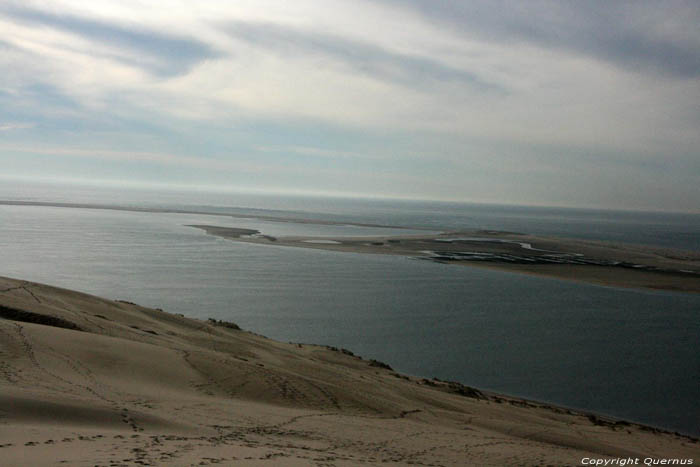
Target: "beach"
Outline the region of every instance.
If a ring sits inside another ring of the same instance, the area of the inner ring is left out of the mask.
[[[274,224],[302,225],[358,228],[367,231],[383,229],[408,232],[394,235],[364,234],[360,236],[289,235],[279,236],[255,229],[207,224],[188,225],[212,235],[237,241],[257,244],[319,249],[342,252],[407,256],[456,265],[492,269],[608,286],[700,293],[700,252],[676,248],[638,244],[494,230],[475,229],[469,230],[429,229],[418,226],[405,226],[363,222],[344,222],[297,216],[275,216],[258,213],[240,214],[203,209],[199,210],[84,203],[68,203],[0,200],[0,206],[37,207],[161,214],[200,215],[231,219],[261,221]]]
[[[206,225],[190,225],[213,235],[244,242],[357,253],[400,255],[465,266],[480,267],[611,286],[700,293],[700,253],[659,247],[547,236],[538,236],[521,233],[486,230],[457,231],[426,235],[418,234],[390,236],[338,237],[273,237],[261,232],[251,232],[243,229]]]
[[[2,278],[0,282],[1,383],[0,454],[4,465],[207,465],[211,464],[262,465],[580,465],[583,458],[700,459],[700,445],[696,439],[606,417],[481,391],[460,384],[399,374],[386,363],[353,355],[350,350],[306,344],[276,342],[221,320],[201,321],[157,310],[16,279]]]

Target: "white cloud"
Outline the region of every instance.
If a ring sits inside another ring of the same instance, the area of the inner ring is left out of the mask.
[[[35,124],[34,123],[20,122],[6,122],[4,123],[0,122],[0,131],[8,131],[26,129],[34,128]]]
[[[248,147],[331,160],[409,160],[417,153],[395,145],[396,138],[430,141],[434,147],[421,147],[420,156],[438,165],[451,162],[458,167],[479,167],[493,175],[501,166],[503,174],[519,173],[535,151],[546,151],[546,161],[529,165],[544,175],[555,163],[558,176],[574,178],[585,162],[593,165],[600,154],[614,154],[626,164],[647,164],[662,157],[687,171],[700,146],[698,103],[699,80],[650,72],[614,62],[621,52],[611,55],[577,42],[574,33],[563,46],[507,30],[493,14],[480,30],[453,28],[449,21],[394,2],[331,0],[204,2],[127,0],[123,1],[35,0],[8,4],[44,14],[32,21],[0,12],[0,96],[2,103],[0,131],[34,128],[23,120],[49,119],[60,127],[68,111],[40,98],[41,89],[54,90],[76,104],[72,111],[88,122],[98,116],[139,125],[145,122],[176,135],[189,130],[189,123],[220,128],[219,141],[228,141],[225,129],[243,122],[325,125],[357,134],[372,134],[365,144],[332,146],[282,139],[249,141],[246,149],[218,159],[153,151],[130,152],[122,148],[92,150],[55,145],[38,150],[29,140],[19,146],[0,146],[0,151],[39,152],[65,157],[180,165],[202,169],[256,171],[261,174],[300,173],[304,170],[272,164],[252,164]],[[654,33],[674,46],[693,31],[677,31],[688,22],[670,22],[678,27]],[[400,193],[399,182],[421,178],[418,169],[396,166],[401,173],[391,193]],[[368,170],[356,184],[367,190],[382,184]],[[170,44],[192,47],[187,57],[160,53]],[[106,147],[78,126],[75,137],[96,148]],[[507,177],[489,184],[507,198],[512,179]],[[459,184],[452,165],[441,178],[455,191]],[[245,36],[230,33],[236,25],[247,24],[253,32]],[[542,26],[535,16],[518,18],[518,25]],[[265,37],[265,25],[278,34],[276,42]],[[632,51],[646,60],[646,53],[640,45]],[[126,130],[121,139],[137,139]],[[152,33],[155,44],[144,43]]]

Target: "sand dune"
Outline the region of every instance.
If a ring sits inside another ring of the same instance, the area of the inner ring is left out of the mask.
[[[700,463],[700,444],[691,438],[544,405],[481,392],[457,384],[400,375],[379,362],[364,360],[340,349],[276,342],[223,323],[204,322],[147,308],[29,282],[0,277],[0,345],[0,465],[277,465],[353,466],[358,465],[579,465],[582,458],[618,457],[691,459]]]

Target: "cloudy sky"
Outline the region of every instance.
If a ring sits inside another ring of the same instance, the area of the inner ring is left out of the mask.
[[[268,0],[206,1],[0,0],[0,162],[4,179],[80,181],[129,186],[160,186],[528,204],[699,211],[700,198],[700,3],[696,1],[600,1]]]

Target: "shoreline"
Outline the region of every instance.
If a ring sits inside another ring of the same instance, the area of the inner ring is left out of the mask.
[[[700,253],[672,249],[586,240],[539,236],[508,232],[479,230],[448,232],[431,235],[418,234],[395,236],[355,237],[272,237],[258,231],[241,233],[241,229],[207,225],[187,225],[212,235],[240,242],[352,253],[398,255],[462,266],[477,267],[599,285],[692,293],[700,293]]]
[[[225,217],[229,217],[237,219],[252,219],[275,222],[320,225],[347,225],[360,227],[383,228],[388,228],[400,230],[420,230],[433,231],[434,229],[415,227],[396,226],[379,224],[333,221],[326,221],[314,219],[264,215],[254,214],[244,214],[228,213],[212,211],[202,211],[182,209],[156,208],[102,204],[24,201],[0,200],[0,206],[54,207],[72,209],[87,209],[121,211],[144,213],[183,214],[201,215]],[[249,208],[239,208],[242,209],[251,209]]]
[[[608,456],[700,459],[698,438],[608,416],[476,389],[458,383],[398,374],[386,363],[363,359],[344,349],[310,344],[282,343],[239,329],[235,324],[215,320],[201,321],[122,301],[108,300],[64,289],[8,278],[0,278],[0,377],[0,398],[3,402],[3,422],[0,426],[0,455],[9,462],[20,458],[35,465],[63,460],[76,463],[103,462],[96,446],[126,464],[136,460],[149,463],[191,463],[210,460],[259,462],[275,451],[284,465],[309,465],[315,457],[340,466],[382,462],[462,465],[465,460],[482,465],[520,465],[546,462],[558,465],[576,465],[582,457]]]
[[[520,233],[488,230],[444,231],[433,234],[437,229],[377,224],[329,221],[315,219],[180,209],[146,208],[101,204],[0,200],[0,206],[31,206],[125,211],[129,212],[202,215],[277,222],[322,225],[345,225],[373,228],[388,228],[400,230],[429,231],[433,235],[419,234],[388,236],[339,237],[275,237],[249,229],[242,229],[210,225],[190,225],[213,235],[243,242],[372,254],[392,254],[431,260],[435,262],[490,269],[584,283],[606,286],[690,293],[700,293],[700,252],[651,246],[548,236],[537,236]],[[542,258],[556,256],[557,251],[576,260],[583,255],[591,264],[562,263],[556,264],[541,264]],[[443,240],[464,235],[485,240],[479,243],[458,241],[451,245]],[[610,263],[625,263],[624,267]],[[464,255],[465,248],[472,255]],[[484,253],[492,256],[484,259]]]

